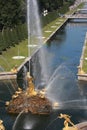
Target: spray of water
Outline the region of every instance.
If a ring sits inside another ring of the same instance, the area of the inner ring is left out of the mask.
[[[48,127],[54,123],[54,120],[55,122],[58,118],[59,117],[56,118],[50,122],[46,128],[44,129],[47,130]]]
[[[58,102],[60,103],[66,101],[74,100],[79,99],[80,95],[79,93],[77,84],[74,76],[72,72],[63,64],[59,66],[55,71],[49,81],[46,89],[47,91],[47,93],[46,94],[49,99],[53,102]]]
[[[82,109],[87,110],[87,100],[85,99],[78,99],[76,100],[77,99],[73,100],[67,101],[69,100],[65,101],[63,101],[58,104],[59,106],[55,108],[57,109],[61,109],[59,108],[66,109],[64,108],[69,109]]]
[[[37,45],[35,49],[37,49],[41,47],[43,43],[43,41],[41,27],[40,19],[39,14],[37,2],[36,0],[27,0],[27,17],[28,33],[28,55],[30,56],[32,52],[32,51],[29,45]],[[38,53],[38,56],[41,69],[41,75],[42,76],[38,77],[42,79],[40,80],[46,82],[47,79],[46,78],[47,71],[46,67],[46,63],[44,53],[45,55],[45,49],[43,48],[42,47]],[[36,68],[34,69],[33,70],[33,76],[35,77],[36,75],[35,70],[37,68],[33,67],[34,68]],[[30,61],[29,63],[29,72],[30,70]]]
[[[22,110],[17,117],[14,123],[12,130],[15,130],[16,123],[17,123],[19,118],[23,112]]]
[[[11,85],[13,89],[13,91],[11,89],[7,83],[5,81],[3,82],[7,88],[11,95],[12,97],[13,93],[14,90],[15,92],[15,90],[14,86],[10,79],[8,79],[9,83],[11,83]],[[0,71],[4,72],[3,66],[2,68],[0,65]]]
[[[11,67],[6,58],[2,55],[1,54],[0,58],[5,62],[8,67],[9,70]]]
[[[7,60],[6,60],[6,58],[4,58],[2,55],[1,57],[4,61],[6,63],[7,66],[10,70],[11,67]],[[16,89],[15,89],[14,85],[8,76],[8,80],[11,83],[11,85],[14,91],[16,91]],[[1,69],[3,73],[5,71],[3,67],[1,67]],[[18,84],[15,85],[18,87]],[[9,88],[10,89],[10,88]],[[11,90],[10,91],[11,91]],[[12,93],[12,92],[11,93]]]

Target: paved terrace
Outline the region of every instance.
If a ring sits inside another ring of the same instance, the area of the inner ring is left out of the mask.
[[[87,13],[81,13],[81,11],[87,11],[87,9],[76,9],[78,10],[74,13],[70,15],[65,15],[66,18],[71,19],[87,19]]]
[[[80,11],[78,12],[83,11],[87,11],[87,9],[77,9],[77,11]]]
[[[79,14],[70,15],[66,15],[66,18],[71,19],[87,19],[87,14],[83,14],[79,13]]]

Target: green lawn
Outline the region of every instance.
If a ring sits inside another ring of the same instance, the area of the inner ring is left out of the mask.
[[[27,51],[28,53],[27,48],[27,40],[24,40],[26,41],[21,41],[23,42],[19,43],[19,45],[15,45],[15,47],[11,47],[9,50],[8,48],[6,52],[5,50],[1,56],[0,54],[0,66],[4,68],[5,71],[10,71],[12,67],[13,68],[16,64],[17,65],[19,66],[24,60],[25,59],[19,60],[15,60],[11,57],[16,56],[18,56],[18,48],[19,50],[19,55],[21,55],[27,57],[28,55]]]
[[[87,42],[86,45],[83,58],[83,64],[82,68],[85,73],[87,73]]]
[[[1,67],[2,69],[3,67],[4,71],[10,71],[15,65],[20,66],[21,64],[25,59],[19,60],[15,60],[11,58],[14,56],[18,56],[18,49],[19,51],[19,55],[23,56],[28,57],[29,53],[28,55],[28,45],[27,47],[28,44],[27,39],[21,42],[17,45],[14,46],[16,47],[12,47],[3,52],[1,56],[0,54],[0,71],[2,71]],[[42,30],[43,35],[45,38],[44,39],[44,43],[50,35],[62,24],[63,24],[66,19],[67,18],[57,18],[57,19],[45,26]],[[33,51],[32,49],[30,54],[32,55],[34,51],[34,49]],[[68,13],[73,13],[71,11]],[[46,32],[46,31],[50,31],[51,32]],[[54,27],[51,26],[56,26]],[[81,5],[82,7],[82,4]]]

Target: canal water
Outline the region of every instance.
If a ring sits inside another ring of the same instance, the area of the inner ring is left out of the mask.
[[[78,82],[77,77],[77,66],[79,65],[80,55],[81,57],[82,48],[84,43],[85,37],[87,30],[87,23],[73,22],[69,22],[64,25],[48,43],[44,45],[45,51],[48,74],[49,82],[48,80],[47,91],[48,91],[47,96],[51,99],[59,102],[59,107],[52,112],[52,114],[46,116],[40,115],[25,114],[21,113],[18,117],[16,123],[15,121],[14,129],[17,130],[62,130],[63,124],[63,120],[57,118],[60,113],[65,113],[70,115],[72,120],[75,124],[87,120],[87,89],[87,83],[85,82]],[[5,101],[9,100],[14,91],[13,85],[9,82],[0,82],[0,119],[2,119],[6,128],[6,130],[12,130],[12,127],[16,118],[16,116],[15,115],[11,115],[6,112],[5,105]]]

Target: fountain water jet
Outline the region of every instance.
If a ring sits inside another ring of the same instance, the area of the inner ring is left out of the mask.
[[[68,101],[73,100],[73,97],[75,100],[75,97],[79,99],[80,98],[80,94],[78,90],[78,86],[77,88],[75,78],[73,74],[65,65],[66,64],[63,64],[59,66],[55,71],[51,77],[46,88],[46,94],[49,100],[50,100],[54,103],[55,102],[59,103],[59,105],[63,103],[61,102],[65,102]]]
[[[47,73],[46,62],[45,57],[45,53],[46,53],[44,48],[41,48],[43,44],[43,39],[42,35],[41,26],[39,14],[38,7],[36,0],[31,0],[33,1],[27,0],[27,16],[28,32],[28,52],[29,56],[30,56],[32,52],[31,51],[31,47],[29,46],[35,46],[36,44],[36,48],[35,48],[36,50],[40,48],[42,49],[39,50],[38,57],[41,68],[41,76],[38,78],[41,78],[41,81],[44,81],[46,84],[47,80],[47,76],[46,78]],[[36,77],[35,71],[33,67],[33,76]],[[30,72],[30,67],[29,70]],[[39,36],[39,40],[38,38]]]

